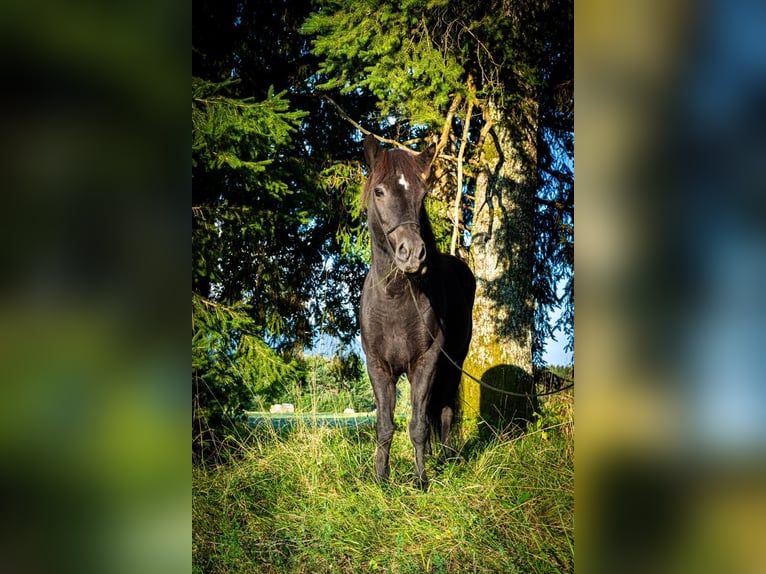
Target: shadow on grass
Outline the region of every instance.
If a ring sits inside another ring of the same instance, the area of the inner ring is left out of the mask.
[[[489,386],[481,386],[477,429],[460,448],[460,458],[467,460],[474,458],[490,444],[500,439],[505,440],[519,437],[525,433],[536,412],[539,412],[539,403],[535,393],[534,379],[529,373],[515,365],[502,364],[491,367],[481,377],[481,381]]]

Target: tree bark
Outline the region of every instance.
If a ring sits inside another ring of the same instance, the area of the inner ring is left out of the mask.
[[[477,282],[472,343],[464,367],[466,371],[495,387],[518,393],[533,393],[532,344],[534,321],[534,300],[532,292],[534,249],[533,222],[536,186],[536,106],[522,105],[515,108],[523,111],[511,118],[491,103],[483,108],[492,123],[492,130],[484,145],[484,166],[477,178],[471,249],[473,269]],[[504,428],[512,424],[523,428],[536,406],[536,400],[494,392],[464,376],[461,387],[462,432],[465,439],[485,424],[495,428]]]

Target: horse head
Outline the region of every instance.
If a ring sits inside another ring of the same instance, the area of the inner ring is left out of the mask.
[[[368,224],[374,247],[388,256],[399,270],[408,275],[417,275],[425,273],[428,256],[434,241],[423,203],[428,190],[428,183],[434,151],[434,145],[419,154],[403,150],[383,150],[372,137],[368,136],[364,143],[365,155],[370,171],[363,193],[363,203],[368,207]]]

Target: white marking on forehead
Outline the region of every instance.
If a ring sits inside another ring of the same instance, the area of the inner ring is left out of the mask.
[[[409,183],[406,179],[402,173],[399,178],[398,183],[406,190],[410,189],[409,188]]]

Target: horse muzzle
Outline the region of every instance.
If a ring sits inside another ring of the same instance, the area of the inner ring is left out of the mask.
[[[418,236],[412,236],[408,234],[392,242],[395,248],[394,260],[398,269],[407,274],[414,275],[424,273],[426,268],[425,265],[427,252],[424,241]]]

